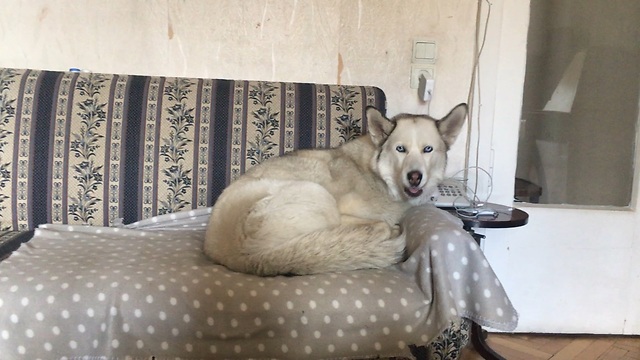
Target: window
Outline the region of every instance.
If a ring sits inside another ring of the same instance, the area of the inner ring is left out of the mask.
[[[527,49],[527,59],[516,177],[516,197],[521,201],[558,204],[626,206],[630,204],[635,171],[634,164],[640,88],[640,0],[531,0],[530,20]]]

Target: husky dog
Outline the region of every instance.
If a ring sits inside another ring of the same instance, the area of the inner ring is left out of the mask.
[[[467,104],[460,104],[440,121],[425,115],[400,114],[389,120],[373,107],[366,109],[369,132],[336,148],[330,149],[298,150],[279,157],[272,158],[251,169],[225,189],[215,204],[205,235],[204,251],[213,260],[235,271],[266,276],[281,274],[308,274],[370,268],[386,267],[403,260],[405,240],[398,225],[404,212],[411,206],[428,203],[439,182],[443,180],[448,150],[459,134],[467,114]]]

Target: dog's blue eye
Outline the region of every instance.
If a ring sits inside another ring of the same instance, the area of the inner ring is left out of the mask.
[[[423,150],[424,153],[429,153],[433,151],[433,147],[431,146],[425,146]]]
[[[401,152],[399,153],[404,153],[406,151],[404,147],[405,146],[399,145],[397,146],[396,147],[396,151]]]

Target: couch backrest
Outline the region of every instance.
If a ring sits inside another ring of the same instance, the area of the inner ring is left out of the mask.
[[[212,205],[226,185],[252,166],[266,159],[298,148],[333,147],[359,134],[366,129],[365,108],[370,104],[384,111],[385,94],[377,87],[163,77],[29,70],[0,68],[0,229],[28,230],[45,223],[108,225],[121,221],[128,223],[157,215]]]

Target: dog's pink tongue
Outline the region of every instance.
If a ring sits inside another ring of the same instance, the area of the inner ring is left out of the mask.
[[[423,191],[422,188],[418,188],[410,187],[409,188],[405,188],[405,192],[408,193],[406,194],[412,197],[416,197],[420,195],[421,195],[422,191]]]

